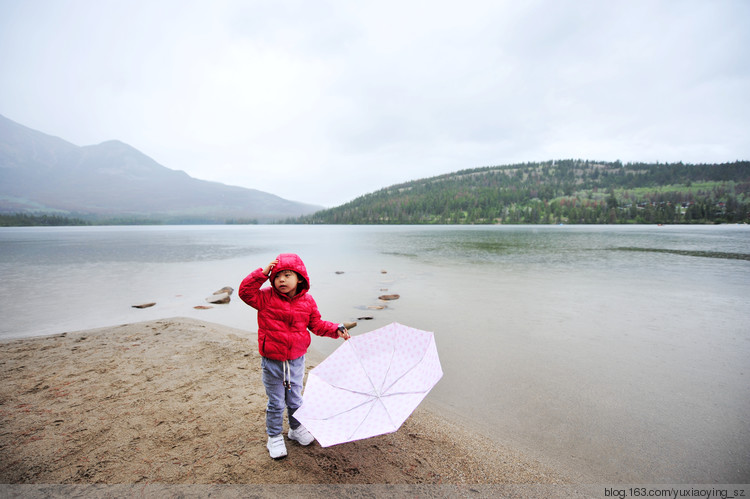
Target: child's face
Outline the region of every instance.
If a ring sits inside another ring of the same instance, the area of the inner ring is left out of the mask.
[[[274,286],[277,290],[291,298],[297,293],[297,287],[299,283],[299,277],[294,271],[288,270],[284,270],[275,275],[274,282]]]

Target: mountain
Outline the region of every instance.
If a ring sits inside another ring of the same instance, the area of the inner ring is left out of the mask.
[[[507,165],[471,169],[391,186],[363,196],[343,205],[300,218],[299,223],[356,224],[447,224],[652,223],[695,223],[750,222],[750,161],[719,164],[656,164],[589,161],[578,159]]]
[[[166,168],[131,146],[115,140],[96,145],[81,147],[23,126],[0,115],[0,213],[40,213],[75,216],[90,219],[122,219],[185,223],[197,222],[212,223],[233,220],[267,222],[285,219],[315,212],[322,207],[287,200],[265,192],[192,178],[184,172]]]

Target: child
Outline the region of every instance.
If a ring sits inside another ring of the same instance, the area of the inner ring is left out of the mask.
[[[266,421],[268,438],[267,447],[272,458],[277,459],[285,457],[287,453],[282,433],[283,413],[286,405],[288,412],[290,430],[287,437],[303,445],[308,445],[314,441],[314,437],[292,416],[302,402],[301,396],[304,371],[304,356],[311,342],[309,330],[320,336],[349,339],[350,335],[343,325],[322,320],[316,303],[308,291],[310,287],[308,274],[300,257],[295,254],[281,254],[263,269],[258,268],[242,281],[238,294],[243,301],[258,310],[258,343],[262,361],[262,378],[268,398]],[[260,289],[269,277],[272,286]]]

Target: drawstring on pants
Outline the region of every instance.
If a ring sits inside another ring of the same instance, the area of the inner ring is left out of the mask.
[[[291,390],[291,372],[288,360],[283,361],[283,383],[287,390]]]

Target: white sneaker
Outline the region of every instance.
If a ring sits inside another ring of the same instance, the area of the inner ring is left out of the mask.
[[[288,435],[289,439],[297,441],[300,445],[306,446],[310,444],[315,440],[313,436],[304,426],[300,425],[297,429],[290,429],[290,430]]]
[[[269,436],[267,443],[267,448],[269,451],[271,458],[276,459],[280,459],[287,456],[287,452],[283,437],[284,436],[280,434],[272,437]]]

